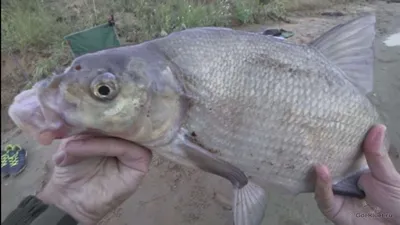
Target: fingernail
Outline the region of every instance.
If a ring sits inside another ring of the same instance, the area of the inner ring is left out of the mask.
[[[385,137],[386,127],[387,126],[380,126],[383,128],[379,129],[379,130],[373,138],[373,140],[379,144],[380,145],[382,145],[383,142]]]
[[[43,145],[50,145],[52,142],[54,138],[52,132],[43,132],[45,133],[41,133],[38,138],[39,143]]]
[[[373,129],[376,129],[371,136],[370,139],[372,142],[379,144],[383,141],[384,135],[386,128],[385,126],[379,125],[381,127],[377,128],[376,127]]]
[[[317,165],[317,174],[323,181],[328,182],[329,180],[329,172],[326,166],[321,165]]]
[[[54,154],[52,158],[54,163],[58,166],[60,166],[64,160],[66,155],[65,152],[61,151],[57,152],[55,155]]]

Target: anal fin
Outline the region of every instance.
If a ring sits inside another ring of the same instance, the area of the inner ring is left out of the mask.
[[[341,180],[337,182],[332,186],[333,192],[334,194],[344,196],[353,197],[362,199],[365,198],[365,192],[359,188],[358,183],[358,181],[360,177],[367,169],[359,171],[358,171],[347,176]]]
[[[234,217],[235,225],[257,225],[261,224],[265,214],[267,198],[264,189],[254,183],[250,181],[247,185],[240,189],[234,189],[234,208],[233,206],[234,213]]]
[[[229,180],[232,184],[234,188],[234,198],[233,202],[234,224],[237,225],[260,225],[264,217],[267,199],[266,198],[266,194],[263,188],[248,180],[247,176],[245,175],[243,171],[227,162],[220,159],[199,145],[191,141],[185,131],[181,130],[174,142],[175,146],[184,152],[189,159],[199,168],[205,171],[219,176]]]

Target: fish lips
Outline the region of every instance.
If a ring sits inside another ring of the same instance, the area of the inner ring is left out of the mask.
[[[60,96],[57,90],[46,92],[34,86],[32,89],[24,91],[17,95],[9,108],[8,113],[10,117],[19,128],[33,137],[42,145],[50,145],[54,139],[61,139],[69,136],[81,129],[74,128],[66,122],[63,116],[63,111],[67,105],[64,101],[60,100]]]

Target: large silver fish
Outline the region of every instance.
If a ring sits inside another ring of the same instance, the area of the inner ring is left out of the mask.
[[[9,114],[18,126],[35,136],[43,144],[49,144],[52,140],[86,132],[97,132],[126,139],[143,145],[177,163],[201,169],[228,179],[234,187],[234,221],[236,225],[258,225],[262,222],[267,201],[264,189],[273,185],[281,187],[294,194],[314,191],[313,164],[320,163],[327,165],[335,180],[333,189],[337,194],[363,197],[363,192],[356,187],[360,173],[368,168],[360,146],[367,132],[374,124],[382,122],[378,113],[365,95],[373,89],[373,45],[375,34],[375,15],[366,15],[334,28],[308,45],[296,45],[267,36],[224,28],[195,28],[173,33],[165,37],[135,45],[109,49],[77,57],[65,72],[37,83],[33,88],[18,95],[9,110]]]

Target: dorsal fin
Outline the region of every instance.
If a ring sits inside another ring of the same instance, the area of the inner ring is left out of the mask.
[[[357,18],[344,24],[339,25],[333,28],[309,44],[318,50],[327,58],[345,72],[346,78],[356,86],[362,93],[366,94],[372,91],[373,87],[374,53],[373,46],[375,38],[375,27],[376,19],[374,14],[369,14]]]

